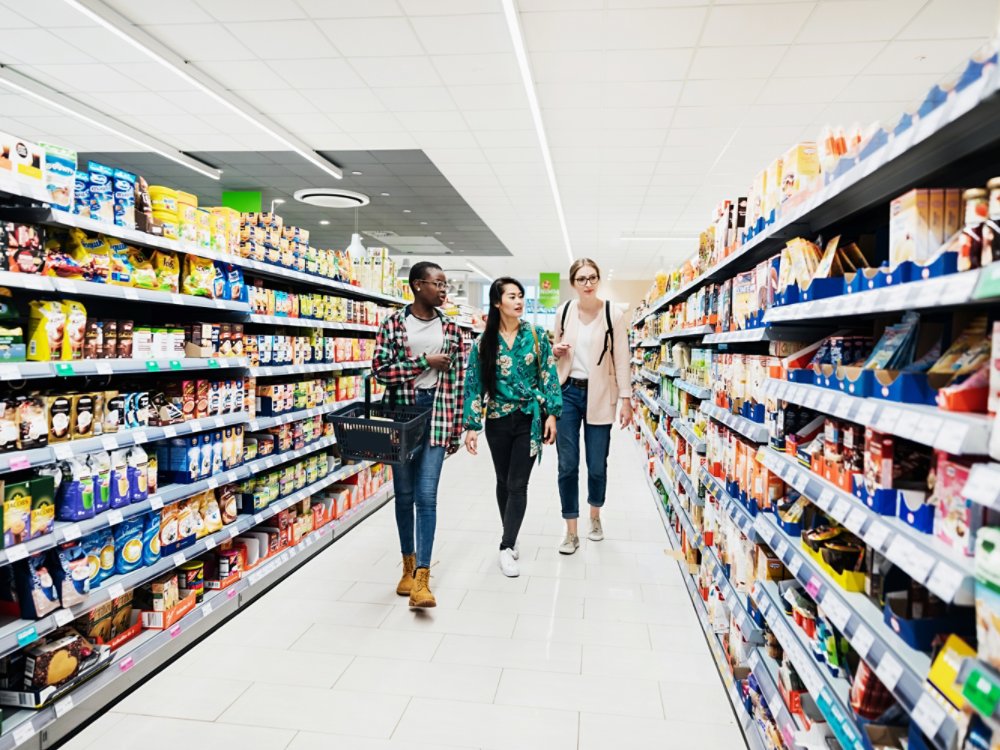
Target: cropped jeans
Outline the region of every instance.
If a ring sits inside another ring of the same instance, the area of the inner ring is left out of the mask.
[[[563,519],[575,519],[579,517],[579,489],[580,435],[582,423],[588,476],[588,504],[593,507],[604,507],[607,482],[607,461],[610,447],[611,425],[593,425],[586,422],[587,402],[587,390],[567,383],[562,389],[563,409],[557,424],[558,482]]]

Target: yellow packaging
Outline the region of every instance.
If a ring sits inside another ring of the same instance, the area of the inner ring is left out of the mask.
[[[210,249],[211,245],[212,223],[212,216],[210,212],[202,208],[198,208],[195,215],[196,223],[196,243],[203,249]]]
[[[819,156],[817,147],[814,142],[800,142],[788,150],[781,161],[781,167],[780,200],[782,204],[798,195],[805,195],[811,192],[821,185]]]
[[[965,660],[976,657],[976,650],[971,647],[960,637],[950,634],[933,662],[928,677],[928,681],[941,692],[948,701],[957,708],[961,709],[965,703],[960,686],[956,684],[960,667]]]
[[[747,216],[748,225],[752,226],[756,224],[758,220],[764,217],[764,207],[766,198],[767,172],[765,170],[758,173],[755,178],[751,189],[751,193],[748,201]]]
[[[65,360],[75,361],[83,359],[85,334],[87,321],[87,313],[83,304],[74,300],[64,300],[62,304],[66,319],[61,358]]]
[[[193,243],[197,241],[198,233],[198,210],[196,207],[186,203],[178,203],[178,228],[179,238],[183,241]]]
[[[179,207],[182,205],[187,205],[196,208],[198,207],[198,200],[196,195],[183,191],[178,190],[176,193],[177,202]]]
[[[184,255],[184,273],[181,288],[182,293],[202,297],[212,297],[215,274],[215,268],[212,260],[191,255]]]
[[[766,172],[764,191],[763,215],[766,223],[771,220],[772,212],[776,213],[780,210],[781,196],[781,191],[783,172],[783,164],[781,158],[776,158],[769,165]]]
[[[176,255],[172,252],[156,249],[152,257],[152,263],[157,279],[157,288],[162,291],[175,292],[179,291],[180,266]]]
[[[177,211],[172,211],[154,210],[153,215],[154,221],[162,227],[164,237],[170,239],[179,239],[179,223]]]
[[[890,205],[889,248],[889,265],[892,270],[902,262],[907,260],[923,262],[929,258],[928,241],[930,234],[929,207],[929,190],[914,189],[893,200]]]
[[[55,301],[31,300],[29,306],[28,341],[26,358],[30,361],[52,361],[61,359],[66,326],[66,312],[61,303]]]
[[[150,185],[148,189],[152,208],[154,212],[161,211],[167,213],[177,214],[178,193],[175,189],[163,186],[155,185]]]

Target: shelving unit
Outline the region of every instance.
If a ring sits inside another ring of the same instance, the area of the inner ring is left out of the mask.
[[[767,426],[738,415],[732,413],[725,409],[707,401],[703,401],[699,409],[708,416],[742,435],[753,442],[762,444],[768,442],[768,433]]]
[[[671,422],[671,427],[686,441],[691,444],[694,450],[698,453],[704,454],[706,450],[706,443],[704,438],[696,434],[689,423],[681,419],[676,419]]]
[[[807,340],[816,336],[817,332],[816,328],[766,326],[755,328],[706,334],[702,340],[702,344],[718,344],[753,343],[775,341],[790,341]]]
[[[700,480],[706,491],[714,497],[719,504],[721,509],[729,516],[744,535],[752,542],[758,541],[754,523],[754,518],[746,508],[729,494],[721,482],[709,473],[706,467],[702,467],[700,474]]]
[[[29,362],[0,364],[0,381],[31,380],[58,377],[63,378],[108,376],[129,374],[177,372],[181,373],[220,369],[247,368],[247,361],[245,357],[215,358],[144,359],[105,359],[83,360],[71,362]]]
[[[713,328],[708,325],[702,325],[679,329],[675,331],[661,333],[659,337],[661,342],[673,339],[690,338],[697,338],[713,332]]]
[[[698,399],[707,399],[711,397],[711,390],[707,387],[697,385],[682,379],[677,379],[675,382],[676,387],[688,393]]]

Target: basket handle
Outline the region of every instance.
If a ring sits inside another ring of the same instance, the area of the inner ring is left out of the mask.
[[[371,419],[371,382],[374,376],[375,375],[369,375],[364,378],[365,388],[365,408],[364,413],[365,419]]]

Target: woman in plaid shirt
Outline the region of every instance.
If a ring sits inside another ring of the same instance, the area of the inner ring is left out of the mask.
[[[431,414],[424,440],[410,461],[394,467],[395,512],[403,561],[403,575],[397,587],[397,595],[408,596],[410,607],[435,607],[436,601],[429,587],[429,574],[436,523],[437,488],[444,459],[459,448],[462,429],[462,342],[458,326],[436,309],[446,302],[448,281],[440,266],[429,262],[418,262],[411,268],[409,282],[414,294],[414,302],[386,319],[378,332],[373,367],[376,379],[388,387],[384,398],[390,404],[430,407]]]

